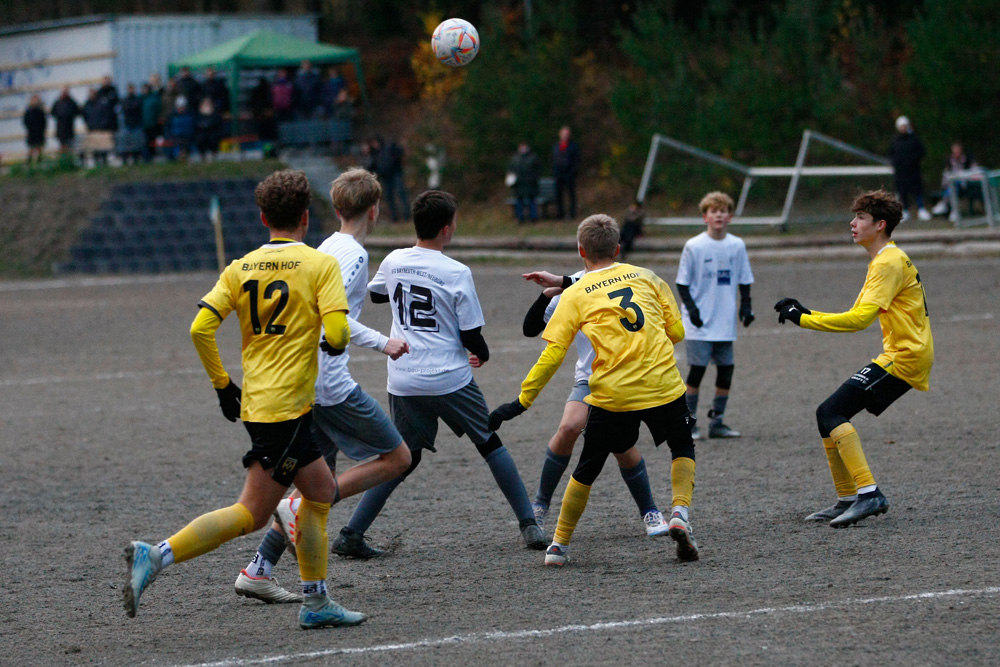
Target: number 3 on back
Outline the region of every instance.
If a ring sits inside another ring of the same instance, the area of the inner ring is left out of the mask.
[[[631,332],[637,332],[644,326],[644,315],[640,307],[630,300],[633,296],[633,292],[631,288],[627,287],[608,293],[609,299],[620,299],[620,305],[626,312],[630,310],[634,311],[635,315],[635,322],[631,321],[626,317],[620,318],[620,322],[624,328]]]

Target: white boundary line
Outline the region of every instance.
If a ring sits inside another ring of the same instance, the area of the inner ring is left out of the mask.
[[[597,633],[607,631],[681,623],[782,614],[802,614],[823,612],[830,609],[854,606],[918,601],[951,597],[988,596],[1000,594],[1000,587],[989,587],[978,589],[954,589],[905,595],[843,600],[812,604],[800,604],[777,608],[769,607],[740,611],[704,613],[596,623],[587,625],[566,625],[553,628],[536,630],[480,632],[401,643],[376,645],[365,647],[338,648],[250,659],[240,658],[230,658],[216,662],[194,663],[185,667],[223,667],[268,664],[341,655],[375,654],[445,646],[476,644],[485,642],[528,639],[574,633]]]

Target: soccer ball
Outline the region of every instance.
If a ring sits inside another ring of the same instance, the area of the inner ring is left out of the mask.
[[[480,43],[477,29],[470,23],[462,19],[452,18],[444,21],[434,30],[431,40],[432,51],[439,62],[452,67],[457,67],[466,65],[474,59],[478,52]]]

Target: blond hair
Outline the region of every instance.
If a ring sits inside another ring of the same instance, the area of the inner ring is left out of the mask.
[[[614,218],[605,214],[595,214],[586,218],[580,223],[577,233],[578,244],[584,251],[588,259],[595,260],[607,260],[612,259],[616,256],[619,244],[620,234],[619,227]]]
[[[726,193],[719,191],[714,191],[705,195],[702,199],[699,206],[702,214],[706,214],[709,210],[713,208],[726,210],[731,215],[734,211],[735,207],[733,199]]]
[[[344,220],[353,220],[366,212],[380,200],[382,192],[382,187],[373,173],[361,168],[351,168],[344,172],[332,182],[330,190],[331,201],[335,209]]]

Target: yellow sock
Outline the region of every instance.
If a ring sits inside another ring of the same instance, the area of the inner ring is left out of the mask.
[[[571,476],[563,497],[561,508],[553,540],[557,543],[565,546],[569,545],[579,519],[585,509],[588,502],[591,486],[581,484]]]
[[[850,423],[844,423],[832,430],[830,437],[836,446],[841,459],[852,477],[855,487],[859,488],[876,484],[865,457],[858,434]]]
[[[857,489],[854,479],[845,464],[840,455],[837,445],[832,437],[827,437],[822,440],[833,480],[838,497],[844,497],[856,495]]]
[[[254,519],[248,508],[239,503],[202,515],[191,522],[180,531],[167,539],[174,554],[174,562],[181,562],[214,550],[224,543],[238,536],[250,533],[254,528]]]
[[[678,457],[672,461],[671,468],[672,506],[679,506],[691,507],[693,492],[695,484],[695,461],[687,457]]]
[[[302,581],[325,581],[327,573],[328,549],[327,518],[331,504],[315,502],[302,498],[297,514],[296,537],[296,551]]]

